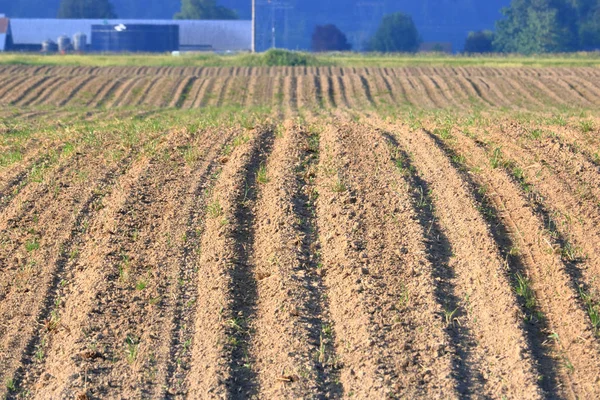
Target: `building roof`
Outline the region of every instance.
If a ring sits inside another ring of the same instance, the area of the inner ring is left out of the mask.
[[[214,51],[242,51],[251,49],[251,20],[229,20],[225,21],[215,20],[142,20],[120,19],[109,20],[101,19],[26,19],[14,18],[10,20],[13,43],[17,45],[37,45],[48,39],[56,40],[60,35],[72,36],[77,33],[85,33],[88,37],[88,41],[91,40],[91,25],[114,24],[143,24],[164,25],[175,24],[180,26],[180,47],[184,49],[210,46]]]
[[[5,51],[5,50],[7,46],[7,42],[8,36],[11,32],[9,19],[4,17],[3,15],[0,15],[0,52]]]
[[[4,34],[8,33],[9,25],[9,19],[0,17],[0,34]]]

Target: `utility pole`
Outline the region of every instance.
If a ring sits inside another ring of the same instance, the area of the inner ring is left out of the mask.
[[[256,52],[256,0],[252,0],[252,19],[251,26],[252,24],[251,31],[251,42],[252,40],[251,47],[251,52],[254,53]]]
[[[276,48],[276,37],[275,18],[275,5],[276,4],[272,3],[271,10],[271,25],[272,23],[271,32],[271,48],[274,49]]]
[[[285,21],[288,17],[288,10],[293,9],[288,0],[252,0],[253,11],[252,26],[254,52],[258,49],[275,48],[279,38],[277,37],[278,25],[277,17],[283,12]],[[283,34],[287,36],[287,22],[284,22],[285,26]],[[287,43],[287,37],[283,36],[281,45]]]

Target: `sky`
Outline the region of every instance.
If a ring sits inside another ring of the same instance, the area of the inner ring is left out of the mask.
[[[493,29],[495,21],[501,17],[500,10],[509,4],[511,0],[301,0],[257,0],[258,8],[258,45],[260,50],[271,46],[273,25],[275,29],[275,43],[277,47],[284,47],[292,49],[307,49],[310,45],[310,38],[315,26],[331,23],[337,25],[348,37],[355,49],[360,50],[375,30],[384,14],[394,12],[404,12],[412,16],[424,41],[437,41],[452,42],[454,51],[461,50],[468,31],[484,29]],[[117,15],[122,18],[149,18],[170,19],[180,6],[180,0],[112,0]],[[11,17],[32,17],[51,18],[56,16],[60,0],[0,0],[0,13],[4,13]],[[242,19],[250,19],[251,0],[218,0],[219,4],[235,9]]]

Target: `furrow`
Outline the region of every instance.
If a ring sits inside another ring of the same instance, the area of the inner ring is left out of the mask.
[[[489,102],[486,98],[484,98],[478,88],[474,85],[470,79],[463,75],[459,75],[458,80],[457,78],[457,83],[464,88],[464,90],[468,93],[472,103],[476,104],[481,103],[486,106],[493,106],[493,104]]]
[[[322,89],[323,93],[326,93],[324,104],[325,104],[330,108],[337,108],[337,105],[335,97],[335,90],[332,77],[330,76],[320,75],[320,86]]]
[[[423,107],[431,109],[436,109],[440,107],[435,101],[431,94],[421,80],[421,77],[417,75],[406,79],[412,89],[416,93],[414,94],[420,98],[420,103]]]
[[[107,88],[107,86],[110,86],[110,78],[102,75],[96,75],[95,79],[94,79],[87,85],[78,92],[66,103],[63,105],[69,105],[69,106],[74,104],[79,107],[89,107],[92,103],[99,95],[102,90]]]
[[[284,135],[275,141],[273,151],[260,177],[261,193],[255,207],[256,221],[254,251],[257,285],[257,308],[254,334],[251,341],[250,354],[255,359],[261,398],[298,398],[339,396],[339,387],[335,381],[333,338],[319,270],[319,246],[315,223],[314,205],[315,193],[312,183],[318,158],[318,135],[305,133],[303,129],[288,123]]]
[[[598,227],[600,220],[600,211],[599,168],[578,154],[563,148],[555,140],[541,141],[526,140],[511,130],[502,133],[491,129],[489,140],[494,141],[487,146],[497,155],[503,153],[502,147],[511,153],[505,158],[513,172],[521,180],[527,190],[530,184],[541,196],[537,201],[550,225],[562,238],[561,247],[557,249],[567,261],[573,263],[570,274],[574,289],[583,288],[595,297],[600,293],[600,285],[596,282],[600,276],[600,231]],[[505,136],[521,143],[518,147],[506,140]]]
[[[34,95],[27,99],[21,102],[19,105],[21,107],[33,106],[38,105],[44,105],[48,103],[47,99],[57,92],[62,92],[64,88],[59,87],[66,82],[65,78],[60,77],[55,80],[49,84],[44,86],[41,90]]]
[[[462,97],[461,95],[456,93],[453,88],[448,85],[448,78],[440,76],[432,76],[427,78],[434,84],[437,89],[450,105],[455,108],[464,109],[465,105],[461,100],[457,100],[457,97]]]
[[[496,107],[499,106],[499,101],[491,92],[486,84],[479,77],[475,76],[470,76],[472,77],[465,78],[467,83],[471,86],[476,93],[478,97],[484,100],[488,104],[492,107]]]
[[[232,81],[234,78],[230,76],[226,76],[228,77],[223,78],[217,82],[216,86],[218,94],[215,95],[214,101],[209,104],[219,107],[223,106],[226,98],[227,92],[228,91]]]
[[[405,151],[412,156],[412,162],[427,186],[432,203],[427,205],[432,208],[448,241],[448,255],[445,263],[450,270],[447,284],[452,285],[458,303],[455,309],[445,308],[445,319],[450,324],[456,324],[472,334],[460,338],[460,345],[464,346],[470,370],[466,378],[470,385],[466,389],[469,394],[481,393],[493,397],[502,397],[537,398],[541,396],[525,333],[519,315],[519,307],[506,273],[504,261],[485,221],[480,214],[473,197],[465,187],[463,179],[431,137],[421,130],[409,132],[406,128],[395,129],[392,125],[393,135]],[[466,343],[477,343],[469,348]]]
[[[577,76],[570,76],[557,80],[567,86],[571,90],[575,91],[584,101],[585,105],[589,107],[594,106],[598,107],[600,104],[600,96],[592,90],[590,90],[592,86],[590,85],[584,80]]]
[[[162,77],[157,77],[150,79],[151,78],[146,78],[148,83],[147,84],[140,94],[135,102],[135,106],[140,106],[146,102],[150,92],[152,91],[154,86],[158,83],[161,78]]]
[[[96,108],[101,108],[105,107],[106,103],[112,100],[116,92],[124,83],[128,79],[123,77],[124,78],[112,78],[104,85],[100,89],[90,101],[88,104],[88,106]]]
[[[401,75],[396,78],[399,85],[409,104],[415,106],[425,108],[431,108],[431,103],[427,101],[426,96],[422,96],[418,91],[416,87],[413,83],[411,79],[409,79],[408,75]]]
[[[219,78],[209,77],[211,78],[206,78],[206,82],[200,89],[198,93],[198,97],[196,99],[194,103],[194,108],[203,108],[209,105],[211,101],[215,96],[214,92],[216,83]]]
[[[194,76],[189,76],[191,77],[184,78],[178,86],[174,94],[172,99],[169,104],[170,107],[181,108],[185,104],[197,78]]]
[[[198,301],[198,283],[200,267],[199,260],[199,255],[202,251],[200,241],[207,216],[207,201],[206,194],[213,183],[214,177],[220,172],[219,163],[225,159],[216,157],[222,150],[225,143],[229,143],[231,138],[231,132],[224,133],[217,131],[208,136],[201,136],[200,141],[210,140],[210,144],[207,151],[203,153],[196,153],[199,159],[191,176],[192,185],[184,204],[181,208],[180,224],[185,230],[181,236],[183,243],[176,256],[178,264],[177,269],[172,278],[178,285],[171,285],[169,293],[164,296],[165,301],[174,303],[168,324],[164,324],[164,332],[158,335],[159,338],[170,338],[162,342],[169,344],[156,356],[167,368],[158,368],[159,374],[150,397],[165,397],[183,395],[187,392],[187,374],[190,368],[191,348],[194,331],[194,324],[196,316],[195,307]]]
[[[282,102],[283,102],[282,106],[286,113],[286,114],[291,115],[298,112],[298,78],[294,76],[288,76],[281,78],[283,79],[283,83],[281,87],[283,97]]]
[[[11,306],[11,310],[21,315],[28,315],[30,318],[22,318],[12,326],[14,339],[10,344],[11,352],[20,357],[19,362],[14,364],[9,376],[15,387],[22,393],[30,392],[33,386],[40,378],[40,366],[44,358],[48,341],[54,331],[60,327],[61,290],[67,274],[66,268],[78,251],[76,245],[78,236],[82,234],[85,225],[97,211],[103,194],[113,185],[115,180],[125,169],[129,162],[128,158],[105,170],[101,168],[92,169],[94,176],[89,176],[84,190],[79,189],[82,193],[70,191],[63,195],[74,204],[60,198],[55,200],[52,207],[47,207],[42,214],[35,214],[41,223],[50,216],[53,222],[60,222],[53,230],[38,233],[42,239],[39,246],[45,248],[40,263],[46,264],[45,270],[39,277],[31,278],[28,283],[34,289],[27,292],[31,299],[22,296],[17,299],[19,306]],[[44,241],[44,237],[51,237],[55,245],[48,246]],[[63,213],[70,213],[74,217],[69,217]],[[86,159],[86,164],[91,161]]]
[[[587,92],[589,96],[594,98],[593,103],[598,104],[600,97],[600,85],[596,81],[596,80],[587,76],[582,75],[580,76],[575,76],[571,78],[581,85],[580,87]]]
[[[341,367],[340,381],[346,395],[361,398],[382,398],[390,395],[411,398],[457,397],[456,382],[451,376],[452,349],[440,318],[442,309],[435,301],[432,266],[427,260],[423,237],[424,233],[415,215],[407,181],[395,171],[391,163],[391,154],[383,139],[367,126],[335,121],[334,126],[328,126],[322,140],[321,173],[317,181],[319,196],[318,206],[319,226],[322,238],[323,272]]]
[[[244,100],[243,107],[251,107],[258,103],[258,97],[260,92],[260,88],[263,84],[260,77],[254,74],[250,74],[248,80],[248,89],[247,94]]]
[[[362,75],[360,75],[359,78],[363,93],[369,104],[374,107],[376,104],[374,99],[372,93],[371,87],[368,80]]]
[[[48,80],[52,80],[52,77],[48,76],[43,76],[38,78],[34,79],[25,80],[23,84],[13,88],[9,93],[13,94],[11,95],[8,94],[4,96],[7,104],[14,105],[18,103],[27,97],[30,93],[34,92],[44,85]],[[22,85],[25,88],[21,88]]]
[[[60,107],[62,107],[69,103],[70,101],[78,95],[78,93],[95,80],[97,79],[97,76],[90,75],[82,78],[79,83],[74,86],[64,97],[58,98],[58,95],[54,100],[54,104]]]
[[[2,104],[10,104],[9,94],[13,92],[21,92],[14,89],[18,88],[21,84],[28,83],[33,79],[28,76],[17,78],[13,77],[9,78],[10,83],[0,86],[0,97]]]
[[[442,109],[448,107],[448,102],[441,91],[438,85],[432,80],[427,76],[420,76],[415,78],[418,82],[420,86],[422,86],[428,98],[430,98],[435,107],[435,108]]]
[[[199,96],[200,92],[208,80],[199,75],[197,77],[189,91],[189,92],[182,106],[182,108],[186,109],[190,109],[194,107]]]
[[[85,389],[88,396],[104,393],[108,397],[118,396],[124,390],[134,390],[136,398],[153,397],[164,393],[167,371],[172,369],[170,365],[173,323],[179,292],[185,278],[180,275],[180,260],[177,256],[187,240],[184,210],[189,188],[187,184],[192,176],[192,169],[187,166],[186,161],[193,162],[193,150],[196,157],[204,157],[217,142],[215,137],[199,135],[197,143],[191,136],[197,134],[183,130],[174,133],[168,143],[167,156],[154,160],[125,204],[126,213],[118,219],[120,228],[113,239],[118,245],[118,254],[109,256],[115,264],[119,265],[119,271],[108,276],[105,288],[106,295],[90,310],[89,332],[109,332],[92,337],[88,336],[86,340],[96,340],[102,347],[102,360],[99,356],[92,362],[84,362],[79,367],[87,371],[88,376]],[[208,160],[204,164],[204,173],[213,160]],[[145,377],[142,384],[137,383],[139,375]]]
[[[336,103],[339,108],[343,105],[344,108],[350,108],[350,104],[347,95],[346,90],[342,76],[332,76],[333,83],[334,93],[337,99]]]
[[[542,204],[532,199],[531,188],[524,187],[525,183],[508,174],[515,172],[505,168],[494,168],[494,157],[498,157],[498,153],[486,151],[486,145],[478,144],[464,135],[458,135],[456,144],[452,146],[475,168],[482,172],[474,175],[481,187],[486,187],[499,219],[513,243],[507,258],[517,258],[522,267],[514,272],[514,285],[523,300],[525,317],[529,326],[536,330],[534,347],[542,352],[539,362],[541,372],[544,377],[543,385],[549,395],[570,398],[593,398],[598,396],[598,389],[594,383],[598,378],[598,368],[597,355],[600,349],[585,313],[585,304],[578,304],[578,290],[585,290],[589,287],[582,282],[581,277],[571,275],[578,268],[556,250],[561,246],[561,237],[557,235]],[[531,284],[531,292],[524,291],[523,286]]]
[[[502,78],[502,82],[508,86],[507,90],[512,96],[512,103],[518,107],[528,109],[543,109],[544,105],[540,100],[535,97],[527,88],[523,87],[523,84],[517,81],[514,77],[507,76]],[[536,106],[532,108],[532,104]]]
[[[143,78],[141,77],[131,77],[125,85],[122,86],[119,90],[115,92],[111,99],[106,103],[106,108],[114,108],[128,104],[126,101],[133,90]]]
[[[162,75],[161,77],[151,89],[148,94],[143,104],[149,105],[155,107],[162,108],[166,107],[172,98],[175,89],[179,80],[178,78],[174,78],[169,76]]]
[[[9,181],[0,194],[0,229],[5,229],[7,224],[12,220],[19,220],[19,213],[23,211],[41,195],[48,192],[48,177],[55,178],[69,168],[68,164],[71,154],[69,154],[65,157],[60,157],[65,145],[65,143],[52,147],[44,154],[37,158],[33,164],[28,165],[26,169],[20,171]],[[30,186],[31,182],[35,184]]]
[[[537,92],[537,96],[542,96],[543,103],[547,105],[560,106],[567,104],[566,100],[562,98],[553,91],[545,84],[538,78],[532,78],[528,76],[524,76],[520,78],[520,82],[526,86],[529,91]]]
[[[122,256],[117,240],[124,228],[122,222],[132,195],[138,190],[144,179],[149,174],[150,160],[146,155],[137,158],[124,174],[118,177],[115,184],[103,197],[97,214],[90,221],[82,235],[78,238],[77,251],[69,266],[65,267],[66,275],[60,295],[59,323],[46,344],[43,365],[39,374],[42,378],[34,388],[36,397],[45,398],[56,398],[73,397],[86,394],[88,385],[94,388],[109,386],[110,381],[106,379],[98,379],[102,364],[126,358],[127,345],[125,332],[98,327],[102,320],[97,313],[104,303],[109,301],[114,293],[109,293],[107,289],[112,281],[119,278],[119,267],[123,267],[125,261]],[[119,354],[111,354],[114,345],[119,347]],[[111,342],[113,335],[119,337],[118,343]],[[165,136],[160,140],[166,140],[171,136]]]
[[[309,82],[310,77],[304,74],[296,75],[297,84],[297,88],[298,108],[303,110],[307,110],[314,106],[313,102],[314,94],[311,90],[311,86]]]
[[[250,91],[251,80],[248,76],[240,75],[234,78],[232,84],[229,89],[226,95],[226,99],[225,104],[233,105],[241,108],[245,105]]]
[[[480,86],[485,86],[487,93],[488,91],[493,99],[494,97],[494,103],[496,107],[510,107],[514,105],[505,95],[505,94],[498,85],[496,85],[494,78],[478,78],[477,80],[480,84]]]
[[[257,177],[259,170],[271,148],[272,134],[270,129],[260,129],[252,134],[244,133],[235,141],[236,145],[231,155],[224,159],[225,165],[213,189],[207,209],[208,215],[201,243],[202,252],[200,260],[202,280],[198,281],[199,298],[197,304],[195,330],[192,342],[191,368],[187,378],[190,397],[214,397],[247,398],[259,392],[254,360],[250,358],[249,345],[255,329],[253,325],[256,311],[257,293],[253,248],[255,240],[253,207],[258,194]]]
[[[319,109],[323,108],[325,103],[324,99],[322,83],[320,77],[316,75],[310,75],[312,81],[310,85],[310,89],[306,89],[314,93],[314,101],[315,105],[311,108],[319,108]]]

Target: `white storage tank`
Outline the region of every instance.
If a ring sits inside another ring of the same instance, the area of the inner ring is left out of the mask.
[[[66,53],[72,50],[70,37],[64,35],[59,37],[57,41],[58,47],[59,52],[64,53]]]
[[[86,51],[87,47],[87,35],[83,33],[79,32],[74,35],[73,40],[73,45],[74,51],[79,52],[81,53]]]
[[[42,42],[42,52],[45,53],[54,53],[58,51],[58,45],[52,40],[49,39]]]

